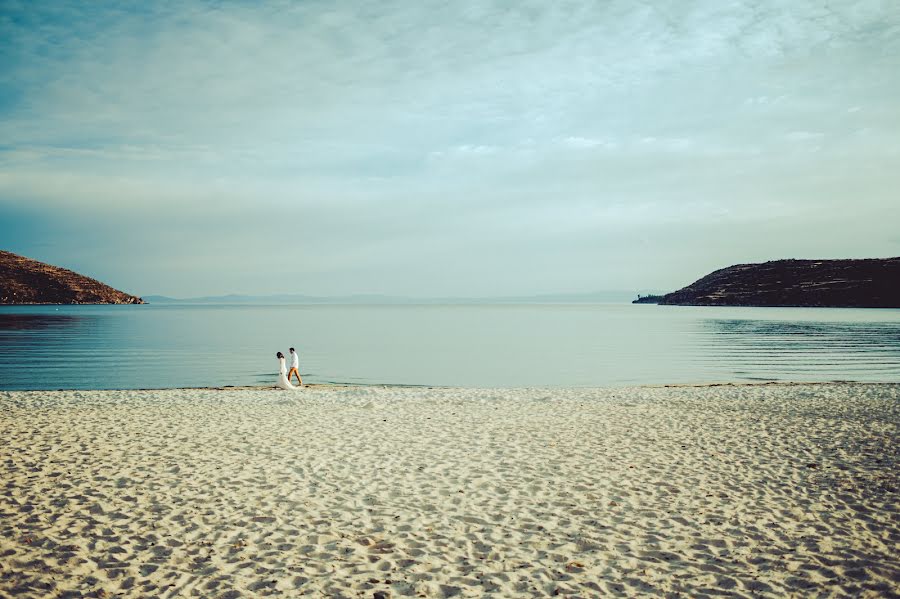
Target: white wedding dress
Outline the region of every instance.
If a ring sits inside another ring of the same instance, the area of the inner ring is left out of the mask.
[[[287,379],[287,370],[286,365],[285,358],[281,357],[283,358],[279,358],[280,370],[279,379],[278,377],[277,387],[281,389],[293,390],[299,389],[295,386]]]

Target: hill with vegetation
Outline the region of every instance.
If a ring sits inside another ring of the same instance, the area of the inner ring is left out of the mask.
[[[657,303],[664,305],[756,306],[848,307],[900,308],[900,257],[883,259],[781,260],[755,264],[739,264],[716,271],[677,291],[664,295]]]
[[[142,299],[115,289],[96,280],[68,270],[31,259],[7,251],[0,251],[0,304],[144,304]]]

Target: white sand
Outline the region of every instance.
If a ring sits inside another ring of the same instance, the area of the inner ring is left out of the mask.
[[[294,393],[274,390],[204,390],[0,393],[0,596],[189,596],[466,597],[594,596],[653,594],[671,596],[886,596],[900,592],[898,477],[900,385],[831,384],[568,390],[488,390],[316,387]]]

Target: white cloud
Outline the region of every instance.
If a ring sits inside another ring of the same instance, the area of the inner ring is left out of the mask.
[[[801,131],[793,131],[786,134],[785,137],[788,141],[795,142],[820,141],[825,136],[824,133],[819,132]]]
[[[597,148],[608,149],[614,149],[618,147],[618,143],[609,139],[591,138],[576,136],[569,136],[562,140],[563,144],[574,148],[585,149]]]
[[[318,292],[369,290],[409,292],[422,285],[442,294],[462,284],[476,294],[493,290],[495,269],[481,269],[479,258],[503,232],[505,265],[514,272],[543,252],[556,254],[554,280],[589,290],[597,285],[584,277],[599,252],[616,252],[651,285],[670,273],[630,247],[631,235],[650,240],[646,257],[681,244],[697,259],[716,240],[722,261],[748,261],[749,243],[731,248],[717,226],[752,232],[775,257],[827,250],[829,238],[845,249],[848,218],[869,218],[858,251],[897,254],[896,236],[886,225],[898,212],[892,191],[900,184],[896,167],[900,83],[893,57],[900,54],[900,5],[870,0],[838,2],[717,1],[572,3],[394,2],[369,4],[268,3],[264,6],[194,2],[150,4],[132,12],[113,3],[7,5],[0,29],[5,80],[0,89],[0,212],[29,211],[37,222],[92,220],[94,237],[118,254],[121,238],[166,238],[165,250],[220,276],[234,292],[241,283],[222,272],[221,259],[258,264],[277,281],[267,256],[271,246],[299,247],[310,255],[301,291]],[[165,270],[146,251],[131,257],[158,278],[140,279],[163,287]],[[433,274],[459,259],[462,281],[450,282]],[[815,230],[786,231],[772,217],[815,223]],[[53,236],[60,253],[78,251],[79,237]],[[180,286],[210,284],[186,275]],[[696,242],[676,230],[689,228]]]

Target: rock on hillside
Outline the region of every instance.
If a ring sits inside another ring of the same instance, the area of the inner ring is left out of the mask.
[[[144,304],[142,299],[119,291],[95,280],[66,269],[50,265],[5,251],[0,251],[0,304]]]
[[[771,306],[845,307],[900,307],[900,257],[886,259],[828,260],[780,260],[757,264],[741,264],[715,271],[683,289],[665,295],[658,303],[668,305]]]

